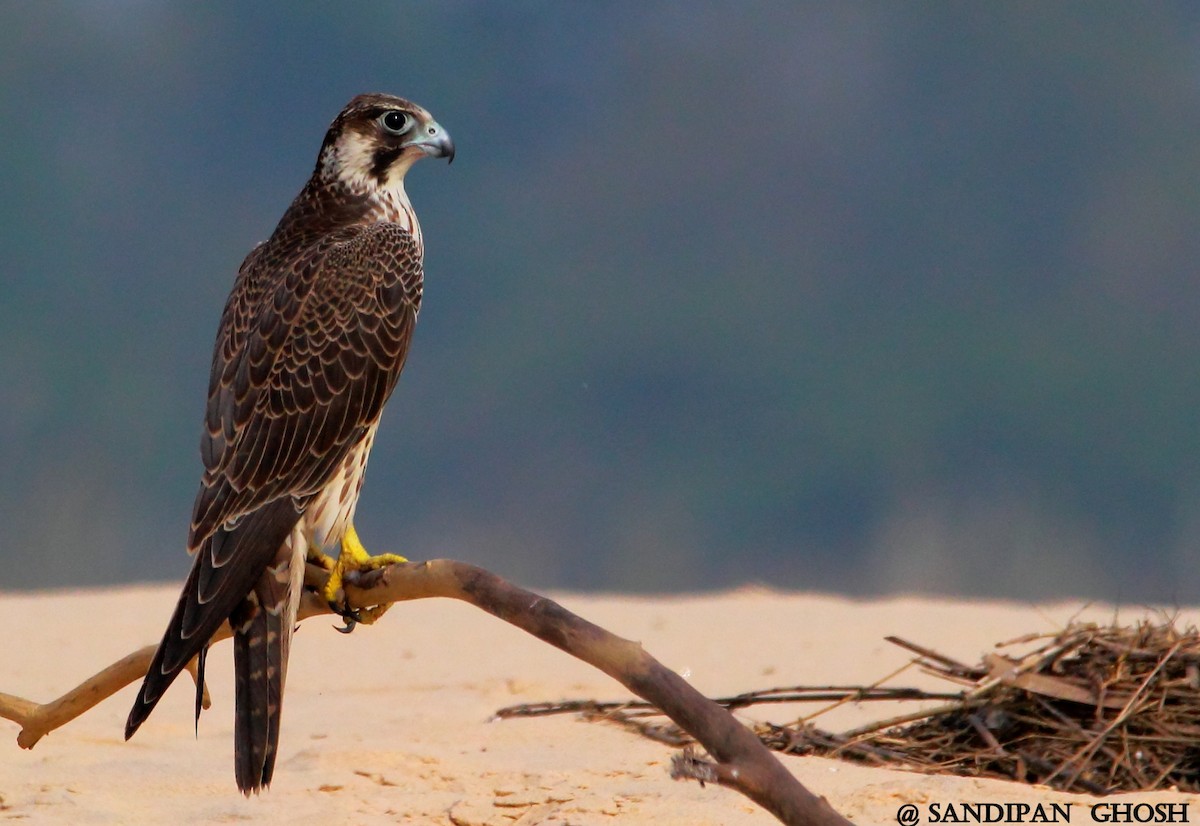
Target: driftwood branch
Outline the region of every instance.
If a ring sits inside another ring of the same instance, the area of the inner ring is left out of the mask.
[[[653,658],[639,644],[620,638],[573,614],[551,600],[515,586],[481,568],[450,560],[393,564],[377,570],[348,576],[344,587],[350,608],[363,608],[384,603],[436,597],[462,599],[596,667],[654,705],[703,745],[715,762],[705,761],[688,752],[674,760],[673,776],[711,782],[737,790],[784,822],[796,826],[829,826],[850,824],[823,799],[811,793],[782,765],[750,730],[736,721],[730,713],[695,690],[687,682]],[[143,676],[156,648],[148,645],[97,674],[60,698],[44,705],[0,693],[0,715],[21,725],[17,744],[30,749],[42,737]],[[306,592],[298,619],[331,613],[329,607],[315,594]],[[308,565],[305,584],[320,587],[328,574],[317,566]],[[214,642],[230,636],[225,626],[213,637]]]

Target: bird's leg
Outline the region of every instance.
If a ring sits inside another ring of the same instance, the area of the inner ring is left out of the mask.
[[[333,563],[323,596],[332,608],[344,618],[347,624],[341,631],[348,634],[358,623],[371,624],[378,620],[387,610],[391,603],[384,604],[356,610],[349,610],[345,606],[342,584],[344,574],[348,571],[361,571],[377,569],[390,564],[406,562],[407,559],[396,554],[383,554],[376,556],[370,556],[362,544],[354,527],[350,523],[341,539],[341,551],[337,560]]]
[[[317,565],[326,571],[332,573],[334,566],[334,561],[322,552],[321,548],[310,544],[306,553],[306,562]]]

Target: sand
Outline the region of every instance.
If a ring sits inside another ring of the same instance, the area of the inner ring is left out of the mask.
[[[510,826],[529,824],[770,824],[775,820],[733,791],[669,779],[671,749],[606,724],[585,723],[568,716],[493,722],[492,712],[510,704],[571,698],[621,699],[629,696],[619,683],[470,606],[441,599],[398,605],[376,626],[338,635],[329,616],[308,620],[296,635],[287,687],[279,761],[271,790],[251,800],[238,794],[233,780],[231,652],[224,642],[208,657],[213,706],[193,733],[191,681],[180,679],[132,742],[122,741],[123,723],[136,689],[128,687],[26,751],[16,747],[17,725],[0,720],[0,817],[37,823],[155,823],[243,821],[338,824],[420,823]],[[1026,632],[1055,630],[1077,615],[1106,622],[1116,608],[1075,603],[1037,605],[910,598],[858,601],[832,596],[745,589],[726,593],[657,598],[553,593],[564,606],[622,636],[634,639],[710,696],[791,684],[868,683],[903,665],[910,656],[882,639],[893,633],[971,663],[994,643]],[[158,637],[173,607],[177,585],[1,595],[0,690],[38,701],[51,699],[115,660]],[[1089,798],[1004,782],[928,776],[863,767],[823,759],[782,757],[801,781],[858,824],[894,824],[898,806],[913,802],[927,823],[934,803],[1072,803],[1071,823],[1093,823]],[[823,718],[825,727],[842,728],[899,712],[894,708],[847,706]],[[1186,804],[1191,822],[1200,821],[1199,798],[1170,792],[1107,797],[1106,802]],[[787,722],[802,712],[797,706],[748,709],[743,717]],[[933,686],[935,681],[909,670],[900,683]],[[1134,621],[1146,609],[1120,608],[1120,619]],[[1197,622],[1200,612],[1183,611],[1182,619]]]

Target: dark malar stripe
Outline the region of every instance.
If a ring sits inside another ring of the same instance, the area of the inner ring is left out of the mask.
[[[370,171],[373,177],[382,184],[384,183],[389,169],[391,166],[404,151],[405,147],[383,148],[375,154]]]

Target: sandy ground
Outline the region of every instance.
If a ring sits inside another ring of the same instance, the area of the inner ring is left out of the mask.
[[[516,703],[573,698],[622,699],[629,694],[609,678],[468,605],[431,599],[397,606],[377,625],[346,636],[334,632],[332,618],[309,619],[296,635],[287,687],[280,758],[270,792],[249,801],[237,793],[232,772],[232,683],[229,644],[216,646],[208,661],[214,704],[193,734],[191,681],[181,678],[131,743],[122,740],[123,723],[135,690],[130,686],[25,752],[16,746],[17,725],[0,719],[9,744],[0,744],[0,818],[40,823],[317,822],[324,824],[418,823],[512,826],[516,824],[768,824],[776,821],[731,790],[669,780],[667,769],[672,750],[610,726],[561,717],[488,722],[493,710]],[[994,643],[1023,633],[1056,629],[1079,612],[1079,604],[1035,605],[908,598],[866,601],[749,589],[729,593],[661,598],[555,594],[566,607],[622,636],[642,641],[649,651],[710,696],[790,684],[869,683],[906,663],[908,655],[882,639],[896,634],[972,663]],[[157,639],[174,604],[176,585],[62,593],[0,594],[0,691],[40,701],[49,700],[127,653]],[[1074,803],[1070,823],[1093,823],[1088,798],[1012,784],[869,769],[822,759],[783,757],[788,768],[857,824],[893,824],[900,804],[917,804],[924,824],[936,803]],[[826,727],[841,728],[899,712],[895,708],[849,706],[825,717]],[[1189,822],[1200,822],[1200,799],[1178,793],[1108,798],[1108,802],[1188,804]],[[746,716],[787,722],[802,712],[795,706],[750,710]],[[1111,620],[1113,606],[1091,606],[1083,617]],[[910,670],[899,684],[933,684]],[[1120,619],[1134,621],[1145,609],[1122,608]],[[1184,620],[1200,621],[1197,611],[1184,611]]]

